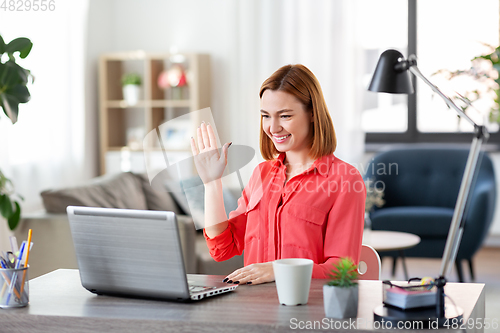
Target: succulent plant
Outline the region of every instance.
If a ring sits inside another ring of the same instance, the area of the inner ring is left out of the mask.
[[[344,288],[348,288],[357,285],[356,280],[358,276],[357,265],[349,258],[341,258],[337,263],[333,264],[334,266],[330,275],[331,279],[328,283],[329,286],[334,286]]]

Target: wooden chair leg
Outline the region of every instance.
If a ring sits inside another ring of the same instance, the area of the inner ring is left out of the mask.
[[[471,258],[467,260],[469,265],[470,272],[471,278],[471,282],[475,282],[475,276],[473,267],[472,258]]]
[[[457,259],[455,262],[455,265],[456,267],[459,280],[460,283],[464,282],[463,276],[463,272],[462,268],[461,261]]]

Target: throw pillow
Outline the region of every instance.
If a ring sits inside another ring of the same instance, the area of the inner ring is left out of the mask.
[[[198,230],[203,226],[204,212],[204,200],[205,192],[202,180],[197,176],[195,176],[181,181],[181,182],[169,180],[164,183],[166,187],[186,215],[191,215]],[[232,211],[234,211],[237,207],[237,197],[236,199],[229,189],[223,188],[224,207],[227,215]]]
[[[45,208],[48,213],[66,213],[66,207],[70,205],[80,206],[114,208],[139,209],[144,210],[148,208],[141,183],[137,177],[131,173],[122,173],[109,177],[104,177],[101,181],[82,186],[56,190],[45,190],[41,194]]]
[[[177,214],[182,214],[182,210],[177,204],[172,197],[164,187],[163,191],[153,188],[150,184],[148,179],[146,175],[140,174],[135,174],[141,183],[144,194],[146,199],[147,207],[150,210],[171,211]]]

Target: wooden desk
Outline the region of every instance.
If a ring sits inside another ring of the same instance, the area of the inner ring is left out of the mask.
[[[0,310],[0,329],[1,333],[14,332],[122,332],[242,332],[288,332],[296,325],[307,321],[330,322],[330,319],[324,319],[322,287],[326,280],[313,279],[308,304],[303,306],[288,307],[279,305],[275,283],[251,286],[240,286],[234,292],[191,303],[179,303],[93,295],[81,286],[78,270],[58,270],[30,281],[30,306],[19,309]],[[484,318],[484,284],[463,284],[451,283],[446,286],[446,291],[465,312],[464,318]],[[359,288],[358,332],[371,332],[373,323],[373,309],[382,303],[381,281],[360,281]],[[223,276],[199,276],[209,281],[214,279],[219,280]],[[348,324],[349,319],[344,321],[332,321],[331,329],[335,322]],[[432,330],[432,332],[456,332],[453,330]]]

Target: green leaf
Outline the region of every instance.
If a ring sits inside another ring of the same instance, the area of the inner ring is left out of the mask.
[[[20,57],[24,59],[25,58],[27,57],[31,50],[33,45],[31,41],[27,38],[23,37],[12,40],[9,44],[6,45],[6,52],[10,53],[11,54],[15,52],[20,52]]]
[[[127,73],[122,76],[122,86],[129,85],[141,85],[142,81],[141,76],[135,73]]]
[[[1,35],[0,36],[0,56],[4,53],[5,53],[6,44],[5,43]]]
[[[4,112],[7,116],[11,120],[13,124],[17,122],[19,110],[19,103],[27,103],[31,97],[28,89],[25,85],[21,84],[17,84],[0,93],[0,106],[3,108]]]
[[[334,268],[329,276],[333,279],[327,284],[331,286],[336,286],[345,288],[353,286],[357,284],[355,281],[358,275],[357,271],[357,267],[351,259],[347,258],[341,258],[337,263],[333,264]]]
[[[4,94],[11,96],[12,99],[18,103],[27,103],[30,99],[31,97],[29,91],[27,87],[19,84],[7,90]]]
[[[20,220],[21,212],[21,208],[18,202],[16,200],[15,205],[15,210],[11,216],[12,217],[8,218],[8,223],[10,230],[14,230],[17,226]]]
[[[3,109],[6,115],[10,120],[14,125],[17,121],[19,111],[18,106],[19,106],[19,102],[16,98],[16,97],[3,93],[4,94],[0,94],[0,101],[2,104],[0,105]]]
[[[13,61],[8,61],[4,64],[0,64],[0,89],[4,90],[17,84],[21,84],[26,85],[28,81],[29,72],[17,64]]]
[[[493,64],[493,69],[497,71],[498,73],[500,70],[500,63],[495,63],[497,64]]]
[[[7,219],[10,218],[13,212],[12,207],[12,203],[9,196],[6,194],[2,194],[4,195],[0,195],[0,213],[3,217]]]

